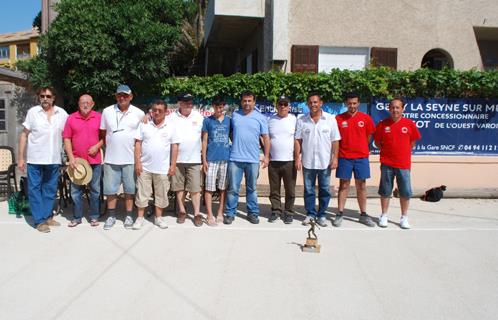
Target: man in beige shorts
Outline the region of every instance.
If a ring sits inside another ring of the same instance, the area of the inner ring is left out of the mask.
[[[135,170],[137,178],[137,191],[135,202],[138,209],[138,216],[133,225],[133,229],[137,230],[141,229],[144,223],[144,209],[146,208],[154,190],[155,217],[154,224],[163,229],[167,227],[167,222],[162,218],[163,209],[168,206],[168,193],[170,185],[169,178],[174,175],[178,153],[178,144],[180,140],[171,123],[167,123],[165,120],[166,111],[167,107],[165,102],[161,100],[157,100],[152,103],[151,110],[152,120],[145,123],[140,123],[137,133],[134,151],[135,159]]]
[[[182,136],[179,145],[177,167],[175,173],[172,179],[171,189],[176,192],[178,212],[177,223],[181,224],[185,222],[186,216],[185,201],[186,193],[190,192],[194,213],[194,225],[198,227],[202,226],[202,217],[200,213],[201,170],[201,136],[203,121],[203,116],[197,111],[193,109],[193,96],[190,94],[185,94],[178,97],[179,105],[178,110],[167,117],[167,123],[171,123],[175,127],[178,134]]]

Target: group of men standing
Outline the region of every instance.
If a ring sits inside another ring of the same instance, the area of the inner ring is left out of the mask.
[[[319,93],[310,93],[307,98],[309,113],[296,118],[290,111],[289,97],[281,96],[276,103],[277,114],[267,117],[255,109],[256,99],[254,93],[247,91],[241,94],[241,107],[229,117],[225,115],[225,102],[222,97],[213,98],[213,114],[206,118],[193,108],[193,96],[187,93],[179,97],[179,109],[167,116],[167,104],[161,100],[152,102],[148,115],[131,104],[133,94],[127,85],[119,85],[115,93],[116,103],[104,109],[101,115],[93,110],[94,104],[92,97],[87,94],[81,96],[78,102],[78,111],[68,116],[64,110],[54,105],[55,91],[51,88],[42,88],[39,93],[40,105],[31,108],[28,112],[19,144],[19,168],[24,171],[27,166],[29,199],[35,225],[40,232],[49,232],[51,227],[61,225],[51,217],[61,165],[61,143],[63,138],[69,168],[76,168],[79,160],[88,162],[93,174],[88,184],[90,202],[89,219],[91,226],[99,226],[99,202],[101,173],[103,172],[103,193],[107,198],[107,218],[103,228],[109,230],[116,224],[116,203],[121,184],[125,200],[125,217],[123,223],[125,228],[140,229],[145,222],[144,213],[150,199],[154,197],[155,213],[154,224],[161,228],[168,228],[163,216],[163,209],[168,206],[168,190],[176,193],[177,223],[184,223],[187,217],[185,199],[189,192],[193,208],[193,224],[200,227],[204,222],[200,210],[201,192],[203,188],[207,215],[205,221],[210,227],[220,223],[231,224],[236,216],[242,179],[245,178],[247,220],[254,224],[259,223],[260,210],[258,205],[256,184],[260,167],[268,169],[271,209],[268,221],[273,222],[280,218],[287,224],[293,223],[297,171],[303,172],[306,217],[302,224],[307,224],[313,219],[321,226],[326,226],[326,212],[331,198],[330,185],[331,172],[336,169],[336,177],[340,179],[337,213],[333,221],[333,226],[340,227],[353,172],[360,212],[360,222],[368,226],[376,225],[366,213],[366,179],[370,178],[369,143],[372,138],[380,149],[381,175],[379,190],[382,212],[377,224],[387,228],[387,211],[395,177],[399,188],[402,215],[400,223],[401,228],[409,228],[407,213],[409,200],[411,196],[410,173],[411,150],[420,134],[412,121],[401,116],[404,109],[403,99],[393,99],[389,106],[391,117],[379,123],[376,129],[371,118],[359,110],[359,96],[351,93],[345,97],[346,112],[336,117],[322,110],[323,102]],[[74,204],[74,216],[68,226],[75,227],[82,222],[83,213],[82,196],[84,188],[73,181],[71,191]],[[220,204],[215,216],[212,206],[212,198],[215,191],[219,191]],[[285,201],[282,206],[280,191],[282,182],[285,190]],[[137,208],[137,218],[133,221],[133,201]],[[316,184],[318,188],[319,205],[316,209]],[[100,152],[105,145],[105,156]]]

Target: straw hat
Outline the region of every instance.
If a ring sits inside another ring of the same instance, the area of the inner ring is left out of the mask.
[[[79,185],[85,185],[89,183],[91,181],[92,177],[92,169],[89,163],[85,160],[81,158],[75,158],[75,167],[74,169],[69,166],[67,169],[67,172],[70,179],[74,184]]]

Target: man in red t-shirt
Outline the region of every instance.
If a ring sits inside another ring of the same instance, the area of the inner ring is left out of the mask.
[[[354,93],[346,94],[345,101],[348,111],[336,116],[338,127],[342,138],[339,143],[339,154],[338,167],[336,171],[336,177],[340,179],[338,199],[338,208],[339,212],[336,216],[333,222],[334,227],[338,227],[342,224],[344,208],[349,191],[351,177],[354,171],[357,199],[361,213],[358,221],[370,227],[376,226],[366,211],[366,179],[370,178],[369,151],[369,143],[375,130],[375,126],[373,121],[369,115],[359,111],[360,101],[358,95]]]
[[[380,122],[377,126],[374,138],[376,146],[380,149],[381,177],[378,193],[381,197],[381,205],[382,213],[379,219],[379,227],[387,227],[388,222],[387,213],[394,183],[394,177],[396,177],[396,181],[400,196],[401,218],[400,223],[400,227],[404,229],[411,228],[408,222],[407,213],[409,204],[409,200],[412,195],[410,178],[411,158],[411,153],[417,140],[421,138],[420,132],[413,121],[403,117],[404,107],[404,102],[402,98],[395,98],[390,101],[389,107],[390,117]]]

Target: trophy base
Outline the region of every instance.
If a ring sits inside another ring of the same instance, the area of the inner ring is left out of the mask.
[[[302,247],[302,251],[304,252],[319,253],[321,247],[319,243],[318,245],[317,239],[307,238],[306,243]]]

